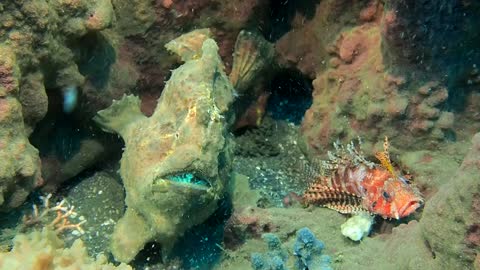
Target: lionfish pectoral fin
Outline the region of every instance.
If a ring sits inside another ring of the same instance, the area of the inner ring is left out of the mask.
[[[332,204],[328,204],[324,206],[343,214],[355,214],[361,212],[363,212],[370,213],[363,208],[364,207],[359,206]]]
[[[353,213],[365,210],[362,204],[362,198],[356,195],[349,192],[345,191],[318,184],[314,184],[304,193],[304,202],[308,204],[313,204],[323,206],[337,211],[341,213],[346,214]]]

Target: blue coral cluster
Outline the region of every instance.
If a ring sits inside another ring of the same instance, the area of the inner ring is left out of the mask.
[[[285,265],[288,258],[288,252],[282,248],[280,239],[274,234],[270,233],[267,233],[262,235],[263,240],[267,243],[268,248],[268,252],[266,254],[254,253],[251,256],[251,260],[252,266],[254,270],[287,270]]]
[[[321,254],[324,247],[324,243],[315,238],[314,234],[307,228],[303,228],[297,231],[297,238],[293,248],[293,254],[295,257],[295,262],[294,267],[298,270],[332,270],[330,256]],[[254,253],[251,256],[251,262],[253,270],[286,270],[288,269],[286,265],[288,258],[288,252],[282,248],[281,241],[275,234],[269,233],[261,235],[268,247],[268,252],[264,254]]]
[[[301,229],[297,233],[297,237],[296,241],[294,245],[294,253],[293,253],[296,257],[295,264],[295,268],[301,270],[312,270],[316,269],[321,270],[332,270],[331,265],[331,260],[330,256],[321,254],[324,247],[324,243],[319,240],[315,238],[314,234],[306,227]]]

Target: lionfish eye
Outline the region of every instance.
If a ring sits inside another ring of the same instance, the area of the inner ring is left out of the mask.
[[[390,194],[385,191],[384,192],[383,190],[382,195],[387,201],[391,199],[391,198]]]

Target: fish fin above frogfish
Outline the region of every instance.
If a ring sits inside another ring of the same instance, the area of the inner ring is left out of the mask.
[[[384,151],[382,152],[377,152],[376,151],[375,156],[380,162],[382,167],[388,171],[391,175],[393,178],[397,178],[397,175],[395,171],[391,162],[388,149],[389,149],[389,143],[388,138],[386,135],[384,141],[383,145]]]
[[[269,42],[259,33],[242,30],[238,35],[236,40],[234,53],[233,54],[233,63],[231,72],[229,75],[230,80],[238,93],[242,94],[249,88],[251,83],[264,71],[271,65],[275,52],[273,44]]]
[[[355,213],[365,211],[365,209],[362,205],[362,198],[352,193],[338,189],[330,187],[324,185],[323,181],[311,184],[303,196],[304,203],[308,205],[309,204],[320,205],[337,211],[341,213],[346,214]]]
[[[119,133],[123,138],[129,125],[136,122],[138,120],[146,119],[147,117],[143,115],[140,109],[140,100],[138,97],[131,95],[124,95],[121,100],[114,100],[111,106],[103,110],[99,111],[93,119],[104,131],[112,133]]]

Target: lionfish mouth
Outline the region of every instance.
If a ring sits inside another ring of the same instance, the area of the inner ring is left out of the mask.
[[[412,201],[411,201],[401,208],[398,213],[399,213],[399,217],[405,217],[409,215],[414,212],[424,204],[423,200],[414,200]]]

